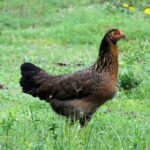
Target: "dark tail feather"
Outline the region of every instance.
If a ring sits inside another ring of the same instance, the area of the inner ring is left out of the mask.
[[[50,93],[49,94],[50,89],[48,88],[50,88],[47,81],[51,78],[49,75],[40,68],[34,65],[34,64],[29,63],[25,63],[21,65],[21,74],[22,76],[20,80],[20,84],[22,88],[22,91],[25,93],[30,94],[34,97],[39,97],[41,99],[48,101],[48,100]]]

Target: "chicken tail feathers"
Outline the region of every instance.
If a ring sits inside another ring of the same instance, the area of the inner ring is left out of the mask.
[[[20,70],[21,68],[21,75],[22,75],[20,80],[20,84],[22,88],[22,91],[25,93],[32,95],[34,97],[38,97],[42,100],[44,100],[48,102],[49,100],[50,91],[50,87],[48,83],[50,83],[47,81],[54,77],[49,75],[44,71],[40,68],[34,65],[35,64],[28,63],[24,63],[23,65],[22,63]]]

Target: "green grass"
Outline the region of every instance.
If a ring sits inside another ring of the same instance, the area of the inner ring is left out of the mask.
[[[150,48],[150,16],[145,15],[142,10],[148,6],[148,1],[137,1],[113,2],[102,3],[97,0],[93,1],[80,0],[74,1],[49,0],[39,1],[35,0],[31,1],[15,0],[2,0],[0,3],[0,30],[0,82],[8,86],[8,90],[0,90],[0,150],[25,150],[29,149],[42,150],[52,149],[61,150],[78,150],[76,149],[87,150],[149,150],[150,148],[150,88],[149,84],[150,68],[149,58]],[[49,73],[58,74],[70,73],[83,68],[87,67],[93,63],[96,59],[100,42],[106,31],[115,27],[123,30],[129,38],[128,42],[122,40],[118,43],[119,51],[119,64],[118,93],[114,100],[108,102],[99,109],[94,115],[91,122],[84,129],[80,129],[78,123],[72,126],[69,125],[64,118],[55,114],[51,109],[48,104],[30,96],[22,93],[19,85],[20,71],[20,65],[26,61],[34,63],[44,69]],[[121,3],[127,3],[134,4],[137,9],[135,12],[130,12],[122,8]],[[61,62],[68,64],[68,66],[59,67],[56,63]],[[112,112],[106,112],[109,108]],[[81,63],[81,66],[76,65]]]

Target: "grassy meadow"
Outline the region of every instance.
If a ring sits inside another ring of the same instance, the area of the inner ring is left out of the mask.
[[[0,83],[6,85],[9,89],[0,90],[0,150],[93,150],[149,150],[150,148],[150,52],[150,15],[144,13],[144,9],[150,6],[149,0],[120,1],[84,0],[31,0],[0,0]],[[77,70],[85,68],[94,63],[97,57],[100,43],[106,31],[112,28],[119,28],[128,36],[129,42],[122,40],[118,43],[119,55],[118,93],[114,99],[104,104],[94,115],[90,123],[85,128],[80,129],[78,122],[71,126],[66,121],[64,117],[59,116],[53,112],[47,103],[38,99],[22,93],[19,85],[20,73],[20,65],[24,62],[30,62],[39,66],[50,73],[57,74],[64,74],[71,73]],[[130,4],[134,9],[125,8],[121,5],[125,3]],[[64,66],[58,65],[60,63],[64,63]]]

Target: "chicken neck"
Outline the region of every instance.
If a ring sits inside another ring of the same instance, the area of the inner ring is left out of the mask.
[[[117,45],[116,45],[117,43],[110,40],[108,36],[106,35],[103,39],[100,46],[99,50],[99,54],[97,60],[94,65],[94,69],[100,73],[104,71],[105,72],[111,72],[112,74],[116,74],[117,77],[118,69],[118,54]]]

